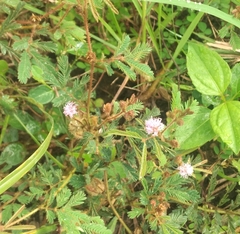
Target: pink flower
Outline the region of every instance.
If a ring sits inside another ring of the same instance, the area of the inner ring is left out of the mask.
[[[78,113],[77,108],[77,104],[74,102],[70,102],[72,101],[68,102],[67,102],[64,107],[63,109],[64,109],[63,113],[65,116],[69,116],[71,118],[76,114]]]
[[[150,119],[146,120],[145,121],[145,130],[147,133],[148,134],[154,136],[158,136],[158,132],[162,131],[165,127],[166,126],[162,123],[162,119],[160,118],[155,118],[151,117]]]
[[[180,176],[184,178],[188,178],[188,176],[192,176],[193,172],[193,168],[190,163],[181,163],[183,164],[176,169],[180,171],[179,172]]]

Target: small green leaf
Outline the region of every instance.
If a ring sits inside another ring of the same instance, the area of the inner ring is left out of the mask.
[[[240,117],[239,119],[240,113],[240,103],[237,101],[229,101],[220,105],[212,110],[210,117],[211,124],[215,133],[219,135],[223,141],[224,142],[233,150],[235,154],[238,154],[240,150]]]
[[[80,227],[80,223],[79,216],[81,215],[80,211],[74,211],[69,208],[65,208],[58,210],[57,215],[60,225],[65,228],[66,231],[67,229],[67,233],[78,234],[79,234],[78,227]]]
[[[40,188],[36,187],[29,187],[29,189],[32,194],[32,195],[36,196],[37,201],[44,193],[44,189],[43,191],[41,187]]]
[[[83,204],[84,200],[86,200],[86,196],[82,191],[78,191],[75,195],[72,196],[68,202],[65,207],[72,207]]]
[[[5,75],[8,70],[8,63],[4,60],[0,60],[0,76],[5,76]]]
[[[232,46],[234,51],[237,49],[240,49],[240,40],[239,35],[232,31],[231,33],[230,44]]]
[[[54,34],[53,35],[55,40],[58,40],[62,38],[62,34],[61,30],[56,30]]]
[[[29,43],[30,39],[29,37],[25,37],[19,40],[14,42],[13,45],[13,49],[16,51],[21,51],[25,50],[29,47]]]
[[[136,75],[134,71],[132,70],[131,69],[131,68],[120,61],[115,61],[114,64],[122,71],[128,76],[129,76],[130,79],[134,81],[136,80]]]
[[[221,37],[219,38],[224,38],[225,37],[229,34],[230,28],[229,29],[229,24],[227,24],[221,28],[218,33],[218,35]]]
[[[49,103],[54,98],[54,94],[53,90],[46,86],[42,85],[41,85],[39,86],[38,86],[34,88],[29,91],[29,97],[30,97],[37,101],[38,103],[45,104]]]
[[[124,178],[126,178],[127,173],[125,167],[124,167],[122,162],[116,161],[114,161],[109,165],[108,170],[108,174],[112,176],[113,177],[119,176],[119,177],[123,179]]]
[[[161,145],[157,142],[156,138],[154,138],[154,141],[156,153],[156,157],[158,158],[160,166],[164,166],[165,165],[167,161],[166,157],[162,151],[161,149]]]
[[[177,109],[181,110],[183,107],[182,108],[181,92],[179,91],[178,84],[177,86],[174,82],[172,85],[172,99],[171,108],[172,110]]]
[[[34,43],[32,43],[32,46],[36,48],[39,52],[39,50],[51,52],[55,52],[57,48],[55,42],[47,41],[34,41]]]
[[[61,83],[62,87],[66,86],[67,83],[70,76],[70,71],[71,73],[68,60],[68,57],[64,55],[64,56],[59,57],[58,60],[58,68],[59,70],[58,75],[58,79]]]
[[[136,72],[141,75],[146,76],[144,77],[148,80],[151,80],[154,76],[153,72],[152,71],[148,65],[146,64],[144,64],[129,58],[126,58],[126,61],[124,62],[128,63],[129,66],[135,70],[135,72]]]
[[[143,208],[136,207],[134,208],[130,211],[128,213],[128,217],[131,219],[133,219],[140,216],[141,215],[145,213],[145,209]]]
[[[133,58],[134,60],[139,61],[147,57],[152,50],[152,48],[148,45],[150,44],[139,44],[126,56],[125,57]]]
[[[118,223],[118,219],[115,215],[115,217],[113,217],[111,221],[107,224],[107,228],[111,230],[111,231],[113,234],[116,229],[116,227]]]
[[[31,70],[32,75],[33,79],[34,79],[40,83],[45,84],[46,84],[44,79],[43,76],[44,75],[43,70],[39,67],[35,65],[32,65]]]
[[[56,219],[56,213],[55,215],[54,211],[50,210],[46,210],[46,217],[49,223],[49,224],[53,224],[55,217]]]
[[[69,189],[65,187],[66,188],[64,188],[58,193],[57,197],[56,201],[57,199],[57,207],[59,208],[66,204],[72,194],[70,189]]]
[[[221,57],[221,56],[214,51],[202,45],[195,44],[193,43],[189,43],[187,58],[187,66],[188,72],[196,89],[200,92],[207,95],[213,95],[222,96],[230,82],[231,78],[231,71],[228,65]]]
[[[1,200],[0,198],[1,202],[3,202],[4,203],[9,201],[14,198],[10,195],[8,194],[4,194],[1,196]]]
[[[30,78],[31,72],[31,64],[29,56],[27,52],[25,50],[22,54],[18,68],[18,78],[21,83],[26,84],[28,79]]]
[[[111,76],[115,73],[114,72],[110,64],[106,63],[103,64],[105,68],[108,75]]]
[[[117,50],[115,51],[115,55],[117,56],[124,53],[127,49],[129,46],[130,42],[130,38],[127,34],[119,44]]]

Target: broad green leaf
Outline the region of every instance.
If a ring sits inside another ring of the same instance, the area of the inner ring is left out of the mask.
[[[139,174],[139,178],[140,180],[145,176],[147,169],[147,149],[146,142],[143,143],[143,148],[141,158],[141,162]]]
[[[10,116],[9,124],[13,127],[20,130],[27,130],[31,134],[36,135],[40,132],[41,128],[41,126],[39,122],[35,119],[28,113],[20,110],[17,110],[14,114]]]
[[[233,160],[232,163],[232,164],[236,169],[237,167],[238,172],[240,172],[240,160],[236,161],[237,160]]]
[[[5,133],[3,138],[3,142],[6,143],[16,142],[19,141],[19,132],[18,130],[14,128],[8,127],[8,129]],[[9,115],[7,115],[4,121],[4,126],[6,122],[7,126],[8,125]],[[3,133],[3,130],[2,131]]]
[[[18,143],[12,143],[5,147],[1,154],[0,161],[0,165],[4,163],[6,163],[13,166],[14,165],[16,165],[22,162],[23,161],[26,154],[26,150],[24,146],[22,144]]]
[[[28,79],[30,78],[31,70],[31,64],[29,56],[27,52],[25,50],[22,54],[18,68],[18,78],[21,83],[26,84]]]
[[[178,142],[181,150],[191,149],[196,148],[211,140],[215,135],[209,120],[210,110],[204,107],[198,106],[195,107],[191,109],[194,113],[183,118],[184,123],[182,126],[178,126],[176,130],[175,136]]]
[[[215,133],[219,135],[223,141],[224,142],[233,150],[235,154],[238,154],[240,150],[240,117],[239,119],[240,113],[240,103],[237,101],[229,101],[220,105],[212,110],[210,117],[211,124]]]
[[[14,110],[18,105],[18,103],[12,98],[11,98],[7,95],[2,95],[0,99],[0,106],[2,111],[6,114],[7,114],[11,115]]]
[[[221,104],[222,102],[221,98],[218,96],[206,95],[202,94],[202,104],[206,107],[213,106],[215,107]]]
[[[51,101],[54,97],[54,93],[52,89],[48,88],[47,86],[41,85],[39,86],[38,86],[34,88],[29,91],[29,97],[33,98],[33,99],[42,104],[46,104],[50,102],[51,102]]]
[[[240,72],[240,65],[238,62],[232,69],[232,77],[230,85],[230,94],[232,98],[233,96],[235,100],[237,98],[240,97],[240,78],[239,80]]]
[[[231,71],[228,65],[221,57],[221,56],[214,51],[202,45],[195,44],[193,43],[189,43],[187,58],[187,66],[188,72],[196,89],[200,92],[207,95],[213,95],[222,96],[230,82],[231,78]]]

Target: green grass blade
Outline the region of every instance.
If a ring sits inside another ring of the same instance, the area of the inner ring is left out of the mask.
[[[183,36],[179,42],[177,47],[173,55],[173,60],[171,60],[171,61],[168,65],[169,69],[173,63],[173,62],[178,56],[184,46],[188,41],[189,37],[191,36],[194,31],[195,28],[199,22],[202,17],[204,13],[203,12],[199,12],[189,26]]]
[[[208,14],[212,15],[229,23],[236,26],[236,27],[240,28],[240,20],[236,18],[232,15],[230,15],[213,7],[209,6],[205,4],[202,4],[189,1],[188,2],[181,0],[170,0],[172,1],[166,0],[143,0],[146,1],[155,2],[160,3],[169,4],[182,7],[188,8],[194,10],[195,10]]]
[[[110,34],[114,37],[116,41],[120,42],[121,41],[120,37],[116,34],[114,30],[104,19],[99,16],[99,20],[104,26]]]
[[[44,141],[39,147],[28,159],[12,172],[3,179],[0,182],[0,194],[4,193],[5,191],[13,185],[25,175],[41,158],[46,152],[50,143],[52,137],[54,124],[53,120],[51,116],[44,112],[50,119],[52,124],[50,131]]]

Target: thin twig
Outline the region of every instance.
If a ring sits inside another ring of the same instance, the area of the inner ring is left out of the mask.
[[[88,60],[89,58],[90,66],[90,77],[88,91],[87,107],[87,115],[88,123],[90,123],[90,107],[92,88],[93,78],[95,63],[96,57],[92,49],[91,40],[89,29],[88,20],[88,0],[85,0],[84,3],[84,11],[83,16],[85,29],[86,33],[86,37],[89,50],[87,57]],[[80,6],[80,2],[79,0],[79,4]]]
[[[127,75],[124,79],[123,83],[122,83],[114,97],[112,101],[112,104],[114,104],[114,103],[117,99],[123,89],[126,85],[129,79],[129,78]]]

